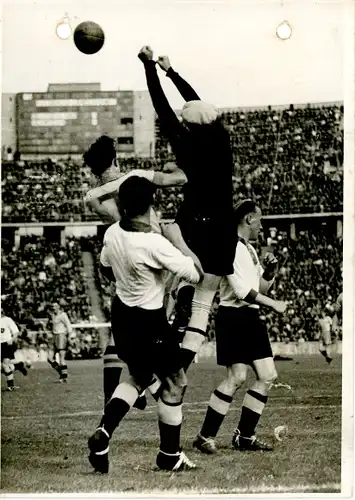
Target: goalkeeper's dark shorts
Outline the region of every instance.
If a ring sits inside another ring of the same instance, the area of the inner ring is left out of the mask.
[[[177,215],[176,222],[180,228],[184,239],[189,248],[195,253],[200,260],[205,273],[221,276],[225,276],[233,273],[233,264],[235,255],[237,240],[237,229],[235,225],[233,227],[233,218],[231,214],[223,216],[211,216],[205,217],[201,215],[190,217]]]

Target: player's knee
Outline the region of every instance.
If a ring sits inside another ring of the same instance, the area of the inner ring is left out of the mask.
[[[246,373],[232,373],[234,374],[230,374],[226,381],[228,386],[233,393],[238,389],[245,383],[246,379]]]
[[[261,375],[260,379],[259,377],[259,382],[261,382],[265,387],[267,391],[269,391],[271,387],[276,380],[278,376],[276,370],[277,369],[275,369]]]
[[[169,377],[167,377],[163,383],[162,387],[162,391],[161,395],[163,400],[169,403],[178,403],[182,400],[183,394],[187,385],[187,378],[185,373],[182,369],[178,373],[174,374]]]
[[[8,373],[12,371],[11,367],[11,363],[10,359],[4,359],[2,362],[2,367],[5,373]]]
[[[130,376],[129,376],[127,380],[127,383],[132,386],[135,387],[139,394],[140,394],[146,389],[147,385],[143,380],[138,380],[137,378]]]
[[[205,276],[201,284],[197,285],[193,296],[192,305],[191,309],[193,313],[197,311],[204,311],[209,313],[211,307],[217,290],[220,282],[221,278],[213,275],[205,275]]]

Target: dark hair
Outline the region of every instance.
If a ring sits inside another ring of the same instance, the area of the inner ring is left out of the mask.
[[[111,138],[107,136],[103,135],[94,142],[84,154],[83,157],[85,164],[89,166],[91,170],[94,175],[99,176],[107,169],[111,166],[112,162],[116,156],[115,141]]]
[[[150,181],[145,178],[136,176],[131,176],[123,182],[119,189],[118,195],[120,211],[123,216],[130,218],[145,214],[154,201],[154,195],[156,188]]]
[[[235,211],[235,215],[236,223],[239,224],[242,222],[245,216],[251,213],[255,213],[257,209],[257,205],[254,201],[249,199],[247,199],[240,201],[237,205]]]

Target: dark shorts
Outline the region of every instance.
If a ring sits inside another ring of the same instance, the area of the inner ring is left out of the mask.
[[[12,344],[8,344],[7,342],[2,342],[1,345],[1,361],[3,361],[5,359],[10,359],[10,360],[14,359],[16,347]]]
[[[216,324],[215,322],[216,334],[217,364],[224,366],[230,366],[237,363],[250,364],[256,360],[270,357],[273,358],[273,355],[266,327],[259,317],[259,310],[248,307],[237,308],[220,306],[216,316]]]
[[[178,214],[176,221],[180,228],[185,241],[191,250],[197,255],[200,260],[205,273],[213,274],[219,276],[225,276],[233,273],[233,264],[235,255],[237,240],[237,230],[231,216],[207,217],[180,217]]]
[[[180,346],[166,318],[166,312],[164,308],[153,310],[147,310],[137,307],[129,307],[123,304],[116,295],[112,302],[111,315],[111,326],[117,354],[127,365],[130,374],[141,387],[147,388],[155,373],[162,382],[168,377],[178,372],[182,367]]]

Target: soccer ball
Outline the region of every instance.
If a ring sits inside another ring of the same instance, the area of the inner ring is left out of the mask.
[[[98,52],[102,47],[106,38],[102,29],[97,23],[90,21],[86,21],[79,24],[76,28],[74,32],[74,42],[79,51],[85,54],[94,54]]]

